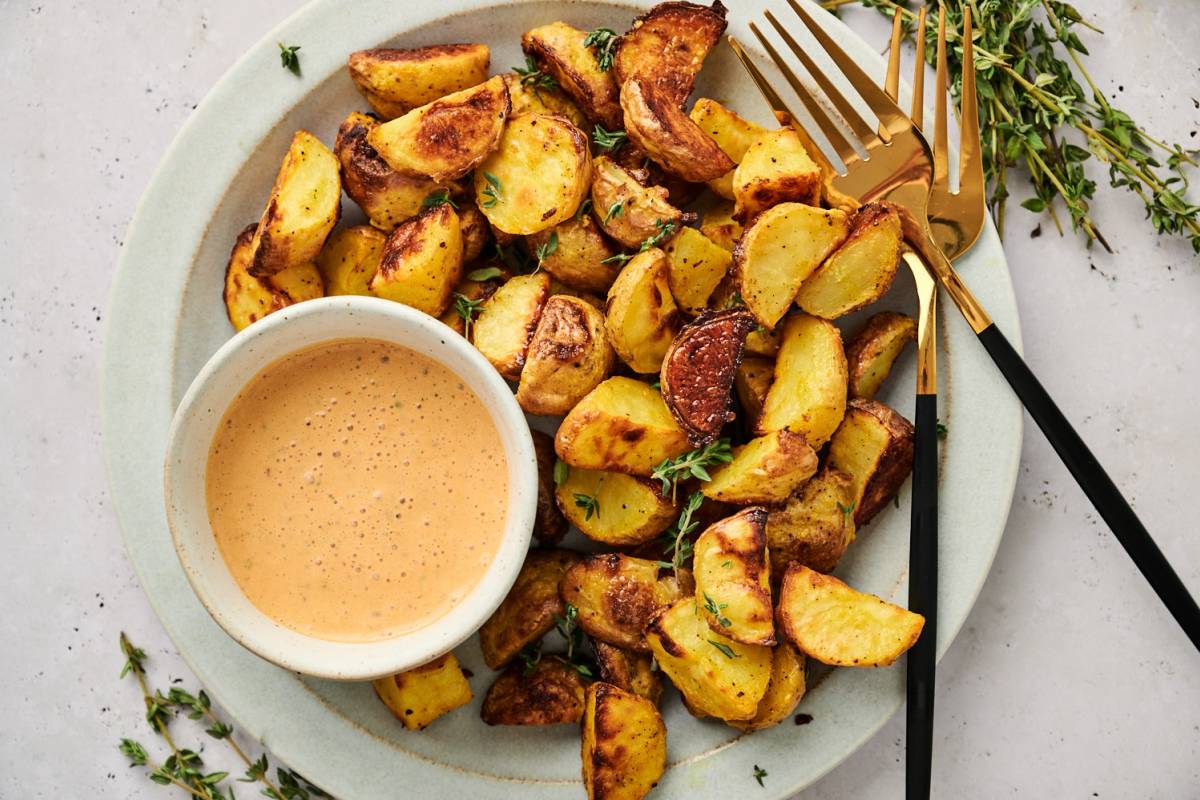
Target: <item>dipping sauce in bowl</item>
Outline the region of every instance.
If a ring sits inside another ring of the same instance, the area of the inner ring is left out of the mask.
[[[377,339],[343,339],[320,343],[285,356],[259,371],[233,399],[217,427],[208,455],[204,486],[209,519],[218,548],[236,583],[255,607],[279,624],[305,635],[336,642],[368,642],[393,638],[426,627],[449,612],[482,580],[503,538],[509,493],[507,460],[500,434],[479,397],[449,367],[401,345]]]

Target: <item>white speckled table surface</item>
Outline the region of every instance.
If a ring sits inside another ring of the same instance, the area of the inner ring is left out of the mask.
[[[122,735],[148,736],[134,685],[119,682],[118,630],[127,630],[151,655],[160,684],[194,682],[149,608],[126,558],[109,503],[98,428],[99,360],[107,295],[126,226],[156,163],[197,102],[238,55],[298,6],[295,0],[97,3],[0,1],[0,208],[0,370],[0,415],[8,421],[0,438],[0,533],[6,554],[0,561],[0,671],[7,687],[0,694],[0,797],[152,797],[165,792],[128,767],[114,746]],[[1033,425],[1027,425],[1019,481],[1004,543],[975,609],[940,668],[935,781],[937,797],[1200,798],[1200,657],[1164,611]],[[1113,256],[1058,235],[1019,208],[1010,213],[1006,244],[1020,305],[1027,359],[1123,488],[1190,589],[1200,595],[1200,546],[1189,497],[1200,483],[1200,420],[1192,393],[1200,393],[1199,260],[1183,242],[1150,234],[1137,200],[1102,189],[1096,216],[1116,250]],[[1160,137],[1200,147],[1200,11],[1192,0],[1092,0],[1078,5],[1109,34],[1085,37],[1098,85]],[[806,798],[896,798],[903,792],[903,721],[898,716],[847,762],[802,795]],[[870,40],[883,42],[884,28],[870,13],[847,15]]]

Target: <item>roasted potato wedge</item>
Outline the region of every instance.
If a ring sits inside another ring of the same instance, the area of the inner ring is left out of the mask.
[[[587,196],[592,177],[591,157],[586,135],[563,117],[528,114],[513,117],[505,128],[496,151],[483,161],[474,178],[476,202],[493,226],[510,234],[529,235],[550,228],[571,218]]]
[[[261,279],[250,276],[248,269],[253,254],[252,247],[257,224],[250,224],[239,234],[232,249],[226,272],[223,295],[229,320],[238,331],[275,311],[298,302],[323,296],[322,277],[316,266],[306,262]]]
[[[837,318],[876,301],[891,287],[897,272],[902,244],[901,220],[897,209],[889,203],[868,203],[860,208],[851,220],[849,237],[802,283],[795,302],[808,313],[828,319]]]
[[[565,94],[572,99],[591,122],[601,124],[610,131],[622,127],[622,113],[619,103],[619,88],[612,71],[602,71],[592,50],[582,44],[589,34],[562,21],[528,30],[522,37],[522,48],[541,68],[555,80]]]
[[[701,490],[706,497],[737,505],[768,504],[781,504],[815,474],[819,465],[816,453],[802,435],[783,429],[753,439],[745,445],[734,448],[734,459],[728,464],[711,469],[712,480],[703,484]]]
[[[424,176],[440,182],[463,177],[483,161],[499,144],[510,110],[508,91],[502,77],[497,76],[470,88],[447,95],[410,111],[398,118],[375,127],[368,133],[367,141],[393,169],[406,174]]]
[[[382,231],[370,226],[356,226],[335,231],[329,238],[315,262],[322,275],[326,295],[371,295],[369,284],[380,264],[383,249],[387,237]]]
[[[724,249],[732,253],[743,232],[743,226],[733,216],[734,206],[730,203],[719,203],[706,210],[701,216],[699,230],[705,237]]]
[[[401,224],[388,237],[383,248],[380,264],[370,283],[370,291],[377,296],[405,304],[436,317],[441,315],[449,305],[453,288],[462,275],[462,261],[463,245],[457,213],[446,203],[428,209],[420,215]]]
[[[669,225],[677,234],[683,219],[683,213],[668,202],[668,190],[659,186],[644,186],[633,174],[606,156],[595,158],[591,194],[594,212],[606,234],[625,247],[636,248]]]
[[[755,326],[753,318],[745,308],[732,308],[727,310],[707,312],[685,326],[670,344],[661,366],[660,375],[661,392],[668,407],[694,447],[705,445],[715,440],[726,423],[735,417],[730,408],[731,391],[736,369],[741,360],[746,336]]]
[[[758,435],[785,428],[804,436],[813,449],[822,447],[834,433],[845,414],[848,370],[840,333],[831,323],[808,315],[796,314],[788,317],[783,327],[781,347],[775,364],[774,379],[755,428]]]
[[[917,641],[925,622],[922,616],[887,602],[876,596],[856,591],[836,578],[817,572],[794,562],[787,570],[782,583],[777,613],[780,630],[798,649],[817,661],[836,666],[875,667],[888,666]]]
[[[469,683],[453,652],[444,655],[425,665],[391,676],[375,680],[372,684],[377,694],[397,719],[409,730],[420,730],[439,717],[470,702],[473,696]]]
[[[480,644],[485,664],[494,669],[499,669],[513,659],[523,647],[538,640],[555,626],[554,616],[565,614],[565,606],[559,594],[559,583],[566,571],[581,559],[580,554],[564,549],[534,549],[529,551],[524,564],[511,590],[497,610],[479,630]]]
[[[748,121],[719,103],[708,98],[699,98],[690,112],[690,117],[721,149],[735,165],[741,161],[750,145],[768,130]],[[733,167],[720,177],[708,180],[709,189],[726,200],[734,200],[733,185]]]
[[[477,269],[473,269],[454,286],[453,293],[456,299],[458,294],[469,301],[481,301],[490,298],[501,285],[512,276],[505,271],[501,271],[481,280],[476,280],[469,277],[473,274],[479,277],[490,273],[480,273]],[[453,305],[440,316],[439,320],[466,338],[467,333],[465,319]],[[464,272],[468,269],[464,266]]]
[[[648,652],[648,646],[643,635],[646,625],[659,611],[680,598],[676,584],[658,578],[658,562],[615,553],[608,553],[588,557],[569,568],[562,577],[559,588],[563,600],[578,609],[577,623],[590,637],[636,652]]]
[[[556,486],[555,495],[560,508],[569,521],[590,539],[615,546],[630,546],[648,542],[670,526],[679,513],[676,503],[661,494],[659,484],[646,479],[617,472],[596,471],[563,465],[568,476]]]
[[[633,26],[618,42],[612,68],[619,86],[624,86],[631,81],[639,80],[660,83],[668,99],[677,106],[682,106],[690,94],[695,80],[709,51],[718,42],[726,27],[726,8],[719,0],[715,0],[710,7],[684,2],[660,2],[634,21]]]
[[[659,371],[665,355],[682,323],[682,317],[670,292],[668,279],[669,265],[665,252],[657,248],[651,248],[638,254],[626,264],[608,292],[606,307],[606,331],[616,353],[635,372],[654,373]]]
[[[696,604],[712,630],[736,641],[748,644],[773,645],[775,640],[766,536],[767,511],[760,507],[750,507],[708,527],[694,543],[693,574],[696,585]]]
[[[509,91],[512,115],[528,114],[555,115],[565,118],[582,131],[588,131],[591,127],[586,117],[578,106],[560,90],[538,85],[531,85],[526,82],[516,73],[507,73],[502,76]]]
[[[620,94],[620,101],[624,114],[624,126],[630,140],[667,171],[685,181],[699,183],[718,178],[734,168],[734,163],[717,144],[710,138],[690,119],[671,94],[670,83],[648,78],[636,78],[623,83]]]
[[[282,163],[255,232],[247,272],[260,278],[315,260],[340,216],[341,186],[338,160],[330,150],[311,133],[301,130],[296,132]]]
[[[790,563],[796,562],[822,573],[832,572],[855,537],[856,528],[852,514],[854,499],[852,479],[849,475],[827,466],[807,483],[799,494],[789,499],[783,507],[768,511],[767,540],[773,580],[780,580]]]
[[[732,178],[732,189],[735,201],[735,218],[746,224],[764,210],[785,202],[794,202],[817,206],[821,196],[821,170],[808,154],[801,137],[790,126],[764,132],[745,151]]]
[[[457,211],[463,243],[463,260],[466,265],[479,258],[482,254],[484,249],[491,240],[491,230],[489,222],[479,209],[472,203],[460,203]]]
[[[642,381],[619,376],[607,379],[586,396],[567,414],[556,434],[556,451],[561,459],[573,467],[595,470],[610,470],[648,477],[663,460],[683,454],[691,449],[685,434],[675,421],[658,391]]]
[[[901,314],[886,311],[874,314],[846,346],[849,375],[849,395],[853,398],[872,399],[890,372],[895,361],[908,342],[916,340],[917,326],[913,319]]]
[[[591,214],[579,214],[551,228],[526,237],[527,248],[532,254],[542,250],[550,251],[540,262],[542,268],[566,285],[588,292],[607,292],[621,269],[621,265],[608,260],[618,252],[616,247],[609,241]]]
[[[481,718],[487,725],[543,725],[577,723],[583,717],[585,684],[576,670],[559,659],[551,656],[543,656],[528,674],[521,664],[513,664],[493,682],[484,699],[481,710]]]
[[[870,521],[897,493],[911,472],[914,453],[915,430],[910,422],[890,407],[875,400],[856,399],[850,401],[845,417],[830,443],[829,464],[851,476],[854,490],[853,503],[855,525],[861,527]]]
[[[639,800],[647,795],[660,779],[666,767],[667,737],[666,727],[654,702],[606,682],[596,682],[587,687],[582,726],[582,775],[589,800]]]
[[[685,227],[663,248],[668,258],[668,284],[676,303],[692,316],[698,315],[706,309],[713,293],[727,274],[732,263],[731,253],[708,239],[704,234],[693,228]]]
[[[558,459],[554,451],[553,436],[532,428],[531,432],[538,469],[538,499],[533,531],[534,536],[542,545],[556,545],[568,531],[569,525],[559,509],[556,500],[555,465]]]
[[[784,641],[773,649],[771,675],[767,690],[760,702],[754,718],[744,721],[730,721],[730,725],[743,731],[749,732],[777,725],[792,715],[806,691],[806,664],[804,655]]]
[[[713,716],[726,721],[753,719],[770,682],[772,651],[770,647],[738,642],[710,629],[694,598],[688,597],[673,604],[659,613],[647,626],[646,637],[652,653],[663,671],[682,694],[692,714]]]
[[[449,94],[480,84],[486,80],[490,58],[488,46],[481,44],[445,44],[411,49],[376,48],[351,53],[348,60],[349,75],[373,109],[385,119],[397,118],[412,109],[432,102]]]
[[[585,396],[599,385],[612,371],[616,358],[604,328],[604,314],[584,300],[566,295],[553,295],[546,302],[527,348],[516,397],[521,407],[529,413],[543,415],[566,414]]]
[[[759,357],[746,357],[739,366],[734,376],[734,388],[745,417],[752,422],[759,417],[769,389],[773,381],[774,363],[770,360]]]
[[[782,203],[759,214],[745,231],[734,250],[737,290],[760,324],[772,330],[787,311],[802,284],[809,276],[848,235],[847,217],[842,211],[821,209],[798,203]]]
[[[533,274],[516,276],[504,284],[482,304],[479,314],[473,325],[471,339],[475,346],[506,380],[519,380],[526,361],[528,348],[549,295],[550,279],[546,273],[538,272]]]
[[[663,689],[661,674],[655,667],[651,656],[647,653],[636,653],[599,640],[592,639],[592,645],[598,668],[600,680],[648,699],[657,706],[661,700]]]

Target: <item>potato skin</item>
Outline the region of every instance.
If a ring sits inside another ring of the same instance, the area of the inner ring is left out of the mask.
[[[828,321],[802,314],[789,316],[783,327],[783,342],[775,364],[774,380],[768,392],[762,413],[755,426],[756,433],[761,434],[786,428],[804,436],[812,447],[820,448],[827,442],[842,421],[846,409],[847,377],[848,371],[840,331]]]
[[[732,177],[732,189],[735,200],[735,218],[746,224],[764,210],[784,202],[796,202],[814,206],[818,205],[821,194],[821,169],[808,154],[801,137],[794,129],[788,127],[766,131],[745,151]]]
[[[553,22],[527,31],[522,37],[522,49],[548,74],[553,77],[561,88],[579,107],[592,123],[601,123],[606,129],[615,130],[621,126],[622,116],[618,98],[618,85],[612,72],[600,70],[593,52],[582,44],[588,33],[561,22]]]
[[[669,266],[665,253],[655,246],[639,253],[624,266],[608,293],[605,316],[608,338],[617,354],[634,372],[645,373],[659,372],[666,354],[682,323],[682,317],[670,292],[668,275]]]
[[[371,295],[369,284],[378,268],[386,238],[386,234],[371,226],[355,226],[337,230],[330,236],[315,262],[323,278],[327,295]]]
[[[605,332],[603,314],[583,299],[562,295],[553,295],[545,304],[528,346],[516,396],[518,402],[526,412],[541,415],[566,414],[585,396],[604,380],[612,370],[616,357]]]
[[[606,292],[622,269],[620,264],[606,261],[618,252],[617,248],[609,241],[592,215],[585,212],[553,227],[528,236],[525,240],[529,253],[536,253],[539,247],[549,246],[552,236],[557,244],[549,255],[540,262],[543,269],[565,284],[579,290],[587,292]]]
[[[676,106],[682,106],[691,92],[695,80],[709,51],[718,42],[726,27],[726,8],[719,0],[715,0],[710,7],[684,2],[660,2],[635,20],[630,30],[619,39],[612,68],[619,86],[634,80],[659,81],[666,95]]]
[[[624,115],[624,125],[629,138],[667,171],[686,181],[699,183],[720,177],[736,166],[726,153],[694,123],[668,93],[663,84],[641,79],[632,79],[622,85],[620,100]]]
[[[252,246],[257,223],[252,223],[240,232],[235,242],[227,266],[223,294],[228,318],[235,329],[239,331],[275,311],[298,302],[323,296],[322,275],[312,263],[303,263],[262,279],[249,275],[248,268],[253,255]]]
[[[492,669],[499,669],[512,660],[524,646],[539,639],[555,626],[554,615],[564,615],[565,607],[558,590],[560,580],[569,567],[581,559],[580,554],[564,549],[533,549],[529,553],[512,589],[494,614],[479,630],[480,644],[485,662]]]
[[[769,646],[775,643],[766,535],[767,511],[760,507],[750,507],[712,525],[701,534],[694,546],[693,573],[696,584],[696,605],[712,630],[738,642]],[[710,599],[717,609],[716,614],[708,605]]]
[[[817,472],[818,456],[803,436],[783,428],[752,440],[745,445],[734,448],[734,458],[730,463],[712,468],[712,480],[702,485],[701,490],[706,497],[738,505],[783,503],[797,489]]]
[[[872,399],[888,376],[895,361],[908,342],[916,340],[917,326],[915,320],[902,314],[885,311],[873,315],[847,345],[846,350],[849,372],[849,395],[853,398]]]
[[[729,721],[730,726],[746,732],[759,730],[779,724],[791,715],[806,692],[805,656],[790,644],[785,642],[776,646],[773,652],[770,682],[753,718],[745,721]]]
[[[773,581],[781,579],[789,564],[795,562],[822,573],[832,572],[855,537],[856,528],[852,511],[854,502],[853,484],[850,476],[828,465],[805,485],[799,494],[788,499],[784,506],[769,510],[766,532]]]
[[[646,479],[617,472],[609,472],[567,467],[568,475],[556,488],[555,494],[558,506],[569,521],[590,539],[617,547],[625,547],[646,543],[663,532],[678,516],[679,510],[675,502],[661,493],[661,484]],[[593,514],[576,502],[576,494],[595,498]]]
[[[891,286],[897,273],[902,245],[901,219],[897,208],[890,203],[874,202],[863,205],[851,220],[849,237],[802,284],[796,298],[796,304],[808,313],[828,319],[837,318],[874,302],[884,295]]]
[[[663,691],[663,685],[660,672],[653,667],[653,661],[648,653],[635,653],[593,638],[592,645],[599,671],[599,679],[626,691],[631,692],[647,699],[656,705],[660,704]]]
[[[604,232],[626,248],[636,248],[659,232],[660,225],[671,225],[677,234],[684,219],[683,212],[668,202],[668,191],[662,186],[644,186],[634,174],[606,156],[598,156],[593,163],[593,180],[591,188],[594,212]]]
[[[569,526],[559,509],[555,497],[555,488],[554,471],[557,458],[554,449],[553,437],[539,430],[531,429],[531,433],[538,467],[538,498],[533,533],[540,544],[555,546],[565,535]]]
[[[743,225],[733,218],[734,208],[731,203],[720,203],[707,210],[702,214],[699,229],[700,233],[719,246],[732,253],[743,232]]]
[[[589,800],[639,800],[654,788],[666,768],[666,728],[655,704],[650,700],[605,682],[597,682],[587,687],[582,729],[582,773]]]
[[[377,48],[353,52],[348,59],[349,74],[364,97],[376,112],[386,119],[395,118],[418,106],[424,105],[448,94],[468,88],[486,80],[490,56],[488,46],[481,44],[444,44],[410,49]]]
[[[647,652],[649,648],[643,636],[646,625],[657,613],[680,598],[675,584],[660,580],[658,562],[615,553],[608,553],[587,557],[568,568],[560,581],[559,590],[563,600],[578,608],[578,624],[592,638],[635,652]]]
[[[735,165],[741,161],[746,151],[755,140],[766,132],[764,128],[743,118],[731,110],[708,98],[698,98],[689,115],[705,134],[715,142]],[[716,194],[726,200],[733,200],[733,167],[729,172],[708,182],[709,188]]]
[[[403,303],[436,317],[445,312],[450,302],[452,290],[462,275],[462,237],[457,215],[449,205],[440,205],[428,209],[420,215],[401,224],[389,235],[384,245],[379,267],[371,280],[370,289],[377,296]]]
[[[526,362],[529,344],[537,327],[550,292],[550,277],[543,272],[514,277],[501,286],[483,305],[473,327],[472,340],[476,347],[507,380],[519,380]]]
[[[407,671],[373,681],[373,687],[379,697],[394,715],[408,730],[421,730],[437,718],[471,701],[473,694],[456,656],[451,651],[431,662]]]
[[[914,451],[915,430],[910,422],[889,406],[875,400],[855,399],[849,402],[846,416],[830,444],[829,464],[851,475],[855,493],[854,516],[855,524],[861,527],[870,521],[896,494],[912,470]]]
[[[584,710],[584,682],[577,671],[553,656],[544,656],[527,676],[521,664],[513,664],[493,682],[486,695],[481,710],[481,718],[487,725],[543,725],[577,723],[582,718]]]

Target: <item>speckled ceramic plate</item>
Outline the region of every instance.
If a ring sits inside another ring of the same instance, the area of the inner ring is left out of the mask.
[[[477,706],[491,678],[474,643],[459,650],[460,658],[474,673],[475,705],[451,714],[420,734],[405,732],[365,686],[307,680],[277,668],[241,648],[211,620],[190,588],[173,550],[163,508],[162,470],[168,425],[179,398],[203,363],[232,333],[220,298],[224,265],[237,231],[257,216],[292,133],[302,126],[332,144],[338,123],[350,110],[365,108],[343,66],[349,51],[383,45],[411,46],[449,41],[480,41],[492,46],[494,71],[518,64],[521,31],[560,18],[583,28],[626,28],[635,8],[599,2],[532,2],[473,0],[425,2],[315,0],[270,34],[239,61],[202,102],[163,159],[130,227],[111,299],[105,345],[102,425],[113,496],[131,558],[157,614],[192,668],[227,712],[282,759],[344,800],[390,797],[580,798],[578,731],[574,726],[494,729],[480,723]],[[951,432],[943,447],[941,494],[941,576],[939,653],[943,653],[965,620],[989,569],[1005,525],[1019,463],[1021,409],[957,313],[951,312],[941,323],[942,416]],[[815,719],[803,728],[788,724],[745,737],[719,723],[693,720],[674,697],[665,703],[670,766],[654,796],[704,800],[751,792],[763,799],[788,797],[843,761],[886,721],[904,699],[902,664],[882,671],[844,669],[817,675],[800,709]],[[908,516],[907,493],[860,534],[837,573],[851,584],[905,604]],[[1015,303],[1000,243],[990,227],[960,269],[1010,338],[1019,334]],[[725,44],[719,45],[705,67],[698,90],[764,122],[768,112]],[[911,416],[913,357],[903,358],[882,399]],[[833,19],[826,25],[848,51],[878,75],[884,70],[879,54]],[[304,75],[300,80],[280,68],[276,41],[301,44]],[[730,32],[751,43],[746,23],[757,3],[731,2]],[[913,311],[916,301],[906,274],[881,305]],[[753,783],[754,763],[770,771],[764,789]]]

